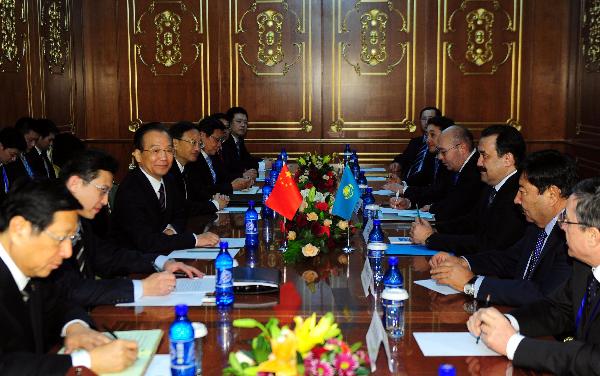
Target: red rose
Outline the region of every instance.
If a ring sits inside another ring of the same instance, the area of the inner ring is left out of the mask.
[[[305,186],[305,188],[309,189],[313,187],[313,184],[311,183],[307,183]]]
[[[300,228],[304,227],[307,223],[307,220],[305,215],[303,214],[296,216],[296,222],[299,228]]]
[[[312,233],[316,236],[319,236],[324,234],[328,236],[326,237],[330,237],[330,231],[329,227],[323,226],[316,222],[312,225],[311,229]]]
[[[315,204],[316,208],[322,211],[327,211],[329,209],[329,205],[327,203],[323,202],[319,202]]]

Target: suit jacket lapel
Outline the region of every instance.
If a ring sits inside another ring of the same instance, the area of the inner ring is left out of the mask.
[[[28,309],[28,307],[23,300],[23,297],[9,271],[5,264],[0,259],[0,300],[8,313],[8,317],[9,322],[4,323],[6,327],[17,328],[12,333],[19,333],[22,337],[19,341],[25,345],[28,350],[33,351],[37,349],[36,344],[32,342],[33,337],[32,328],[32,323]]]
[[[31,290],[28,301],[29,311],[32,327],[33,336],[35,344],[36,353],[42,353],[44,349],[43,348],[43,338],[42,319],[41,315],[42,309],[42,299],[41,292],[39,288],[40,286],[34,278],[30,282],[31,286]]]

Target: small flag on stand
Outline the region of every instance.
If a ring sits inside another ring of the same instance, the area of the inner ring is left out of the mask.
[[[265,203],[266,205],[289,220],[292,220],[302,202],[302,197],[299,190],[288,169],[286,164],[283,165],[273,189]]]
[[[335,201],[332,210],[332,214],[336,215],[346,220],[350,220],[355,209],[360,199],[360,190],[352,173],[349,167],[346,166],[335,197]]]

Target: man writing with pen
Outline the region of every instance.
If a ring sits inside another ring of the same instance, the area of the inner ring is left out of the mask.
[[[116,160],[105,152],[94,150],[86,150],[77,155],[62,168],[61,181],[82,206],[78,211],[79,217],[79,227],[77,236],[81,238],[73,247],[73,253],[51,277],[70,300],[84,307],[131,302],[143,296],[167,295],[174,290],[176,283],[174,272],[183,273],[189,277],[202,276],[201,272],[195,268],[169,259],[165,256],[122,248],[98,237],[94,232],[91,221],[95,216],[108,202],[108,195],[117,166]],[[114,278],[118,276],[126,276],[133,273],[151,274],[143,280],[133,280],[126,278]],[[96,279],[97,274],[104,279]]]
[[[574,187],[573,192],[568,199],[565,212],[559,217],[558,222],[565,233],[569,249],[569,254],[575,258],[572,276],[553,293],[544,299],[522,307],[503,316],[496,308],[479,309],[467,322],[468,328],[473,335],[480,336],[487,346],[511,359],[514,365],[557,374],[586,375],[600,375],[600,295],[598,291],[600,276],[600,178],[596,177],[582,181]],[[562,342],[534,339],[534,337],[569,334],[569,339]]]

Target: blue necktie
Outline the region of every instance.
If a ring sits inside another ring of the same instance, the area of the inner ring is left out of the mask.
[[[458,181],[460,173],[458,172],[456,172],[453,176],[453,185],[456,185]]]
[[[541,229],[536,242],[534,250],[530,257],[528,265],[522,279],[530,280],[532,276],[533,271],[537,265],[539,261],[543,247],[545,239],[546,239],[547,235],[544,229]]]
[[[4,166],[2,166],[2,170],[4,186],[5,193],[8,193],[10,187],[9,182],[6,171]]]
[[[493,187],[488,198],[488,205],[487,203],[488,209],[492,204],[494,199],[497,193],[496,189],[494,188]]]
[[[206,161],[211,173],[213,181],[213,183],[216,183],[216,174],[213,168],[212,162],[210,157],[209,155],[206,159]]]
[[[22,153],[20,156],[20,157],[27,173],[30,178],[33,178],[34,175],[32,170],[26,158]]]
[[[426,138],[424,138],[424,143],[421,147],[418,153],[416,158],[413,163],[410,167],[406,176],[408,178],[418,173],[422,170],[424,163],[428,150],[428,146],[426,140]]]

